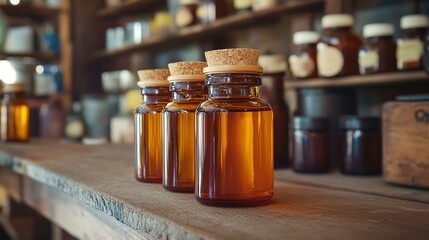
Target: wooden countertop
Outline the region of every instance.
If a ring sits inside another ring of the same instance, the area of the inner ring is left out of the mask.
[[[77,237],[86,239],[115,238],[137,239],[141,238],[214,239],[389,239],[425,239],[429,233],[429,191],[406,188],[385,184],[380,177],[351,177],[333,173],[321,175],[310,175],[296,174],[288,170],[276,170],[275,193],[271,204],[262,207],[232,208],[209,207],[197,203],[192,194],[171,193],[163,189],[160,184],[147,184],[134,181],[133,160],[133,147],[124,145],[108,145],[88,146],[57,142],[33,141],[27,144],[0,144],[0,184],[6,187],[12,197],[27,204]],[[18,185],[21,189],[16,191]]]

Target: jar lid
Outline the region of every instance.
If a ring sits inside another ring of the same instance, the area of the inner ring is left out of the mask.
[[[373,130],[377,131],[381,129],[381,121],[379,117],[369,117],[349,116],[341,116],[340,119],[340,129],[345,130]]]
[[[262,73],[263,69],[262,67],[258,66],[259,51],[255,49],[245,48],[233,48],[229,49],[222,49],[209,51],[205,52],[205,56],[207,61],[208,67],[204,68],[203,71],[205,74],[212,73]]]
[[[317,43],[318,42],[320,38],[320,34],[318,32],[312,31],[298,31],[300,32],[295,32],[293,36],[293,43],[296,45],[313,43]]]
[[[199,3],[198,2],[198,0],[181,0],[179,1],[180,5],[195,4]]]
[[[400,23],[401,29],[418,28],[427,28],[429,25],[429,21],[427,16],[422,14],[414,14],[412,15],[407,15],[402,17]]]
[[[329,130],[330,126],[330,122],[328,118],[316,118],[300,116],[295,116],[293,119],[293,126],[292,124],[293,129],[298,130],[304,130],[321,131],[325,131]]]
[[[9,93],[24,92],[25,87],[23,83],[15,83],[11,84],[4,84],[3,87],[3,93]]]
[[[326,15],[322,17],[322,22],[321,24],[324,29],[328,28],[341,27],[349,27],[353,26],[354,22],[354,19],[352,15],[348,14],[332,14],[330,15]]]
[[[147,70],[139,70],[138,72],[139,80],[137,84],[140,88],[144,87],[153,86],[153,87],[160,86],[169,86],[169,83],[167,79],[170,74],[168,69],[149,69]]]
[[[363,34],[364,38],[374,37],[381,36],[393,36],[394,34],[394,27],[392,24],[384,23],[375,23],[373,24],[368,24],[364,26],[363,30]]]
[[[170,82],[202,82],[205,80],[205,76],[203,72],[203,68],[207,67],[207,63],[206,62],[194,61],[182,61],[184,62],[169,63],[168,65],[170,73],[170,77],[169,75],[168,80]]]
[[[285,72],[287,69],[286,57],[280,54],[275,54],[277,55],[261,55],[259,58],[259,65],[264,69],[264,73],[266,74],[281,73]]]

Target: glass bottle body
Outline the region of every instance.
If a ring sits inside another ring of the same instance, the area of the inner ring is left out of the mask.
[[[138,181],[160,183],[162,182],[162,110],[164,107],[171,99],[170,93],[168,87],[143,87],[142,90],[143,100],[142,104],[137,107],[134,112],[135,126],[135,153],[136,169],[135,176]]]
[[[397,45],[398,45],[396,54],[397,58],[397,68],[400,70],[416,70],[423,69],[424,42],[424,38],[429,28],[410,28],[402,30],[402,38],[397,40]]]
[[[393,36],[381,36],[377,37],[371,37],[367,38],[364,44],[361,48],[359,52],[359,68],[360,74],[383,73],[389,72],[393,72],[397,70],[396,63],[396,44],[393,40]]]
[[[325,29],[317,46],[317,65],[320,77],[336,77],[359,74],[358,54],[361,43],[360,37],[351,30],[351,27],[339,27],[335,28],[329,28]]]
[[[329,155],[329,144],[330,138],[329,131],[318,131],[295,129],[293,136],[293,170],[297,172],[320,173],[329,171],[330,160]]]
[[[206,24],[207,24],[221,18],[226,16],[227,14],[227,4],[226,0],[200,0],[200,3],[197,9],[196,13],[199,20],[199,23]]]
[[[25,142],[29,140],[29,107],[26,101],[24,92],[13,92],[9,93],[5,93],[2,101],[1,110],[1,138],[3,141],[18,142]]]
[[[163,187],[171,191],[190,192],[194,192],[195,188],[194,184],[195,168],[195,111],[200,103],[207,99],[207,90],[203,82],[179,82],[171,84],[170,90],[172,91],[173,101],[167,104],[163,112]]]
[[[292,74],[293,74],[294,78],[299,79],[315,78],[318,77],[317,60],[317,43],[311,43],[309,44],[302,44],[295,46],[295,50],[293,54],[289,58],[289,62]]]
[[[258,86],[261,80],[257,74],[209,74],[206,79],[206,83],[208,83],[209,99],[201,104],[196,110],[196,170],[196,187],[195,192],[197,200],[202,203],[212,205],[238,206],[263,204],[272,198],[273,191],[273,114],[270,105],[258,97]]]

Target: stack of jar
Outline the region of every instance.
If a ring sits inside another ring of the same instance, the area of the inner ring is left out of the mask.
[[[293,39],[296,46],[294,52],[289,58],[289,62],[292,75],[297,79],[305,79],[317,77],[316,76],[329,78],[360,74],[364,75],[367,74],[391,72],[399,70],[416,70],[423,69],[423,61],[424,55],[429,63],[429,49],[424,48],[424,42],[429,40],[424,38],[428,33],[429,22],[427,16],[419,14],[409,15],[402,17],[400,23],[402,31],[402,37],[395,42],[393,37],[394,33],[394,28],[392,24],[383,23],[369,24],[364,26],[363,30],[364,44],[358,35],[352,31],[354,20],[352,16],[348,14],[333,14],[322,17],[322,24],[323,32],[319,40],[319,34],[316,32],[296,32]]]
[[[208,62],[182,62],[169,64],[169,69],[145,70],[139,71],[140,80],[138,84],[142,89],[143,103],[135,109],[136,153],[136,179],[145,182],[161,182],[167,190],[183,192],[194,192],[198,201],[205,204],[235,206],[263,204],[270,200],[273,194],[273,113],[269,104],[259,98],[257,89],[261,83],[262,68],[258,64],[258,50],[237,48],[210,51],[205,53]]]

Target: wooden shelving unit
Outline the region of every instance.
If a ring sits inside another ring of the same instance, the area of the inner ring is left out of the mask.
[[[7,16],[12,17],[30,18],[36,20],[42,20],[58,15],[58,14],[60,10],[56,8],[44,7],[41,6],[23,5],[14,6],[10,5],[0,5],[0,8]]]
[[[34,58],[42,62],[47,62],[51,63],[54,62],[59,61],[59,55],[55,53],[40,53],[30,52],[20,53],[4,52],[0,52],[0,56],[1,58],[12,57],[20,57],[22,58],[27,57]]]
[[[315,88],[327,88],[350,87],[371,86],[375,86],[397,84],[403,84],[413,82],[425,82],[429,83],[429,76],[426,72],[422,71],[414,71],[412,72],[400,72],[380,74],[366,75],[361,75],[327,79],[328,78],[323,78],[300,80],[287,80],[285,84],[287,89]]]
[[[322,7],[324,2],[323,0],[308,0],[304,1],[296,1],[285,3],[270,9],[263,10],[256,12],[242,13],[229,16],[218,20],[212,23],[205,25],[197,25],[186,28],[167,36],[155,36],[138,45],[130,45],[119,49],[111,50],[103,50],[95,53],[94,59],[112,58],[118,56],[123,55],[142,50],[152,50],[155,48],[167,47],[172,47],[185,44],[191,40],[207,39],[214,36],[242,27],[247,27],[273,19],[277,18],[287,13],[292,12],[296,13],[301,10],[309,11],[309,10]]]
[[[114,17],[119,16],[123,14],[129,14],[146,12],[152,10],[153,10],[153,8],[157,6],[166,5],[166,0],[129,0],[117,6],[107,7],[101,9],[97,12],[97,16],[103,18]]]

